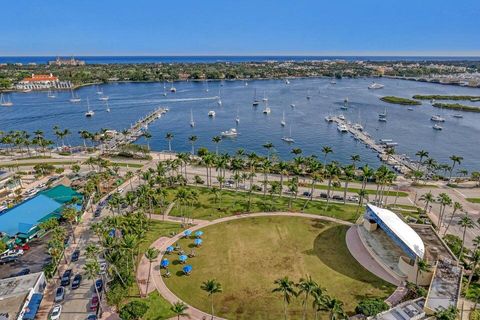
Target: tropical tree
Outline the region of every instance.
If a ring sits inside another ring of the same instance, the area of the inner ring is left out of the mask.
[[[429,154],[429,152],[424,150],[418,150],[415,155],[419,158],[419,161],[417,166],[417,170],[419,170],[424,158],[428,158]]]
[[[145,293],[145,297],[148,293],[148,291],[151,274],[151,266],[153,262],[159,255],[159,250],[151,247],[147,249],[144,255],[146,255],[145,256],[149,262],[149,271],[148,273],[147,284]]]
[[[456,164],[458,164],[460,165],[463,160],[463,157],[454,155],[453,154],[450,158],[450,159],[452,162],[452,166],[450,167],[450,171],[449,180],[451,180],[452,174]]]
[[[221,136],[215,136],[212,138],[212,142],[215,143],[216,151],[216,155],[218,155],[218,146],[219,144],[222,140]]]
[[[73,243],[76,243],[76,239],[74,230],[73,226],[76,221],[78,216],[78,212],[72,207],[65,207],[62,212],[62,217],[68,222],[70,226],[71,232],[73,239]]]
[[[445,236],[446,235],[451,224],[452,223],[456,213],[458,210],[463,211],[463,207],[461,203],[455,201],[453,205],[453,212],[452,210],[451,216],[443,235]]]
[[[188,308],[188,307],[185,303],[181,301],[176,301],[170,308],[170,310],[177,316],[177,320],[180,320],[181,317],[188,317],[188,313],[186,313],[186,311]]]
[[[461,250],[459,255],[459,259],[461,262],[463,254],[465,242],[466,230],[474,227],[474,223],[472,219],[469,217],[467,213],[464,214],[466,215],[459,220],[458,225],[462,227],[463,229],[462,241],[462,245]]]
[[[302,319],[306,319],[307,307],[308,299],[314,290],[314,289],[318,287],[318,284],[310,277],[312,276],[307,276],[307,278],[301,278],[299,282],[296,285],[298,289],[298,295],[302,295],[304,296],[302,304],[303,308],[303,314]]]
[[[419,275],[425,272],[429,272],[431,267],[427,261],[419,258],[417,261],[417,269],[416,273],[415,284],[418,285],[418,279]]]
[[[192,149],[191,150],[191,154],[194,155],[195,153],[195,151],[194,146],[196,142],[198,139],[199,138],[195,135],[192,135],[191,137],[190,135],[188,139],[191,144]]]
[[[102,310],[101,303],[101,296],[95,283],[97,276],[98,275],[100,271],[100,267],[98,261],[94,260],[90,261],[87,261],[84,266],[85,275],[87,279],[92,280],[93,287],[94,287],[98,298],[100,299],[98,307],[99,309],[98,311],[101,315],[101,308]]]
[[[165,139],[168,141],[169,151],[172,151],[171,144],[172,139],[173,141],[174,135],[174,134],[170,132],[167,132],[165,136]]]
[[[452,201],[448,194],[444,193],[440,193],[437,197],[437,200],[436,200],[440,205],[440,210],[438,220],[437,230],[440,231],[443,221],[445,211],[447,206],[450,206],[452,203]]]
[[[424,211],[425,213],[428,212],[428,208],[429,204],[435,201],[435,199],[432,193],[430,191],[426,193],[421,195],[422,196],[418,199],[421,201],[425,203]]]
[[[343,173],[345,177],[344,190],[344,196],[343,194],[344,201],[344,205],[346,202],[346,198],[348,187],[349,181],[351,181],[355,176],[355,168],[353,165],[349,165],[343,168]]]
[[[223,291],[222,287],[220,283],[214,279],[204,281],[200,287],[203,290],[207,293],[211,303],[211,319],[214,319],[214,302],[213,298],[214,294],[219,293]]]
[[[333,149],[329,146],[323,146],[322,148],[322,152],[324,155],[324,166],[326,166],[326,162],[328,154],[333,153]]]
[[[265,142],[267,143],[263,144],[263,149],[264,147],[267,151],[267,158],[269,161],[270,157],[271,149],[275,148],[274,147],[273,143],[269,142]]]
[[[144,131],[143,133],[143,137],[146,139],[147,143],[147,150],[150,150],[150,139],[152,138],[152,134],[148,131]]]
[[[283,297],[284,307],[284,319],[287,319],[287,307],[290,302],[292,297],[296,297],[297,294],[294,288],[294,282],[290,280],[287,276],[284,277],[276,280],[275,279],[274,284],[278,286],[271,291],[277,293],[275,292],[281,293]]]

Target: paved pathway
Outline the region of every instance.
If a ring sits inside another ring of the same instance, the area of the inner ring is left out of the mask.
[[[167,247],[173,244],[183,236],[183,233],[180,233],[171,238],[160,237],[151,245],[161,251],[160,255],[151,266],[151,282],[148,291],[151,292],[155,288],[169,303],[174,303],[182,300],[178,297],[166,286],[160,273],[159,264]],[[256,213],[244,214],[226,217],[211,221],[201,220],[196,220],[196,225],[188,229],[193,232],[197,230],[211,225],[239,219],[246,218],[269,216],[286,216],[307,218],[328,221],[352,227],[352,223],[334,218],[311,214],[287,212],[263,212],[261,213]],[[150,266],[148,260],[143,257],[137,270],[137,278],[142,280],[140,287],[144,293],[146,289],[146,279],[148,276],[148,269]],[[188,312],[190,319],[195,320],[209,319],[211,315],[189,305]],[[178,218],[168,217],[164,221],[177,222],[182,222]],[[163,220],[163,216],[151,216],[156,220]],[[214,317],[218,320],[222,320],[222,318]]]

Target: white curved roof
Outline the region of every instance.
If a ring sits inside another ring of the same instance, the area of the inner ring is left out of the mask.
[[[423,259],[425,252],[425,247],[423,241],[417,233],[407,224],[401,219],[393,212],[389,210],[377,207],[368,203],[367,205],[386,225],[386,226],[396,234],[398,238],[402,240],[406,246],[407,246],[419,257]]]

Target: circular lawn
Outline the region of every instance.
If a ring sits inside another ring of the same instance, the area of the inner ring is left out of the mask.
[[[283,317],[283,300],[281,295],[271,291],[275,288],[274,280],[286,276],[295,282],[309,274],[331,296],[343,301],[345,310],[351,315],[359,301],[368,297],[386,298],[395,288],[363,268],[350,254],[345,242],[345,234],[349,227],[329,222],[298,217],[270,217],[245,218],[217,224],[204,228],[203,242],[201,247],[193,249],[197,255],[185,262],[194,268],[188,277],[181,272],[184,265],[179,263],[177,253],[165,256],[171,261],[169,268],[172,277],[163,279],[169,289],[186,302],[206,312],[210,312],[210,301],[206,293],[199,288],[204,280],[215,279],[222,284],[223,292],[214,295],[215,314],[228,319],[279,319]],[[301,317],[301,297],[292,300],[288,308],[290,316],[295,319]],[[178,242],[182,249],[190,253],[193,247],[193,233],[191,238],[183,239]],[[314,316],[310,298],[309,307],[310,317]]]

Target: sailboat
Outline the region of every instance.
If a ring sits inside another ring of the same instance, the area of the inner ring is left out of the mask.
[[[56,98],[56,96],[51,90],[50,88],[48,91],[47,97],[50,98]]]
[[[349,100],[348,97],[344,99],[344,103],[341,107],[342,110],[348,110],[348,104]]]
[[[268,106],[268,98],[265,102],[265,108],[263,109],[263,113],[266,114],[270,114],[271,112],[271,110]]]
[[[290,81],[288,79],[285,79],[285,84],[288,84],[286,85],[290,84]]]
[[[103,90],[99,98],[100,101],[107,101],[109,100],[109,96],[103,95]]]
[[[13,104],[9,98],[8,95],[6,99],[5,99],[3,94],[4,93],[0,94],[0,105],[5,107],[9,107],[14,105]]]
[[[71,91],[72,97],[69,101],[73,103],[77,103],[81,101],[81,98],[77,97],[74,93],[73,88]]]
[[[103,90],[100,88],[101,87],[97,85],[97,92],[95,92],[99,95],[103,95]]]
[[[89,101],[88,97],[87,100],[87,112],[85,114],[86,117],[93,117],[94,113],[95,114],[93,110],[90,110]]]
[[[267,102],[268,101],[268,97],[267,99],[266,94],[264,90],[264,96],[262,100],[263,102]]]
[[[384,111],[384,112],[379,114],[378,117],[378,121],[382,122],[386,122],[387,120],[387,114],[386,107]]]
[[[309,93],[309,90],[307,90],[307,92],[306,99],[309,100],[310,100],[311,97]]]
[[[106,112],[110,112],[111,111],[109,106],[108,101],[106,101],[106,105],[107,109],[106,107]]]
[[[191,108],[191,114],[190,125],[192,128],[196,125],[195,124],[193,117],[193,112]]]
[[[253,106],[258,106],[260,101],[257,99],[256,90],[255,88],[254,93],[253,102]]]
[[[283,117],[282,115],[281,125],[282,127],[286,125],[285,116],[285,111],[283,111]]]
[[[286,136],[282,137],[282,140],[285,142],[289,143],[293,143],[296,141],[292,138],[291,129],[291,125],[290,127],[289,136]]]
[[[239,114],[239,108],[237,108],[237,114],[235,120],[236,124],[238,125],[240,121]]]
[[[175,93],[176,91],[176,89],[173,85],[173,81],[170,89],[170,92]]]
[[[204,91],[209,92],[208,81],[209,80],[205,80],[206,86],[206,90]]]
[[[222,106],[221,93],[219,88],[219,91],[217,104],[220,106]]]

